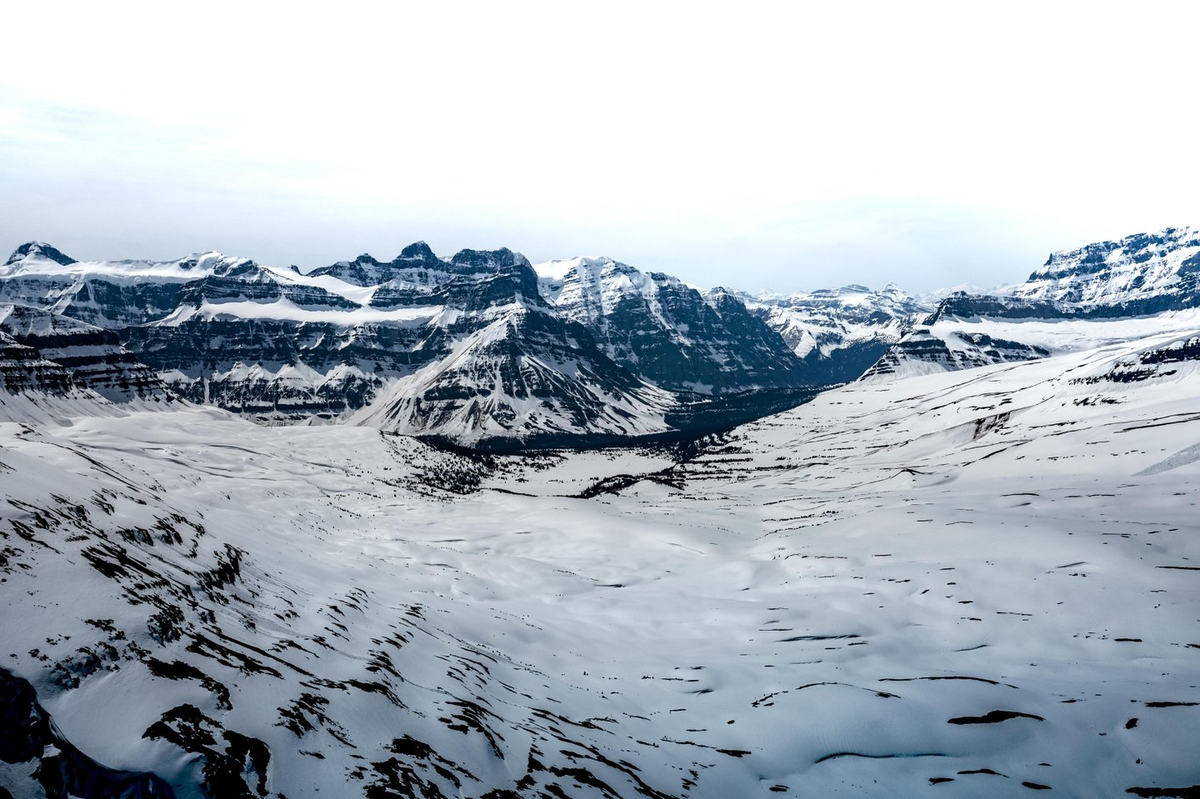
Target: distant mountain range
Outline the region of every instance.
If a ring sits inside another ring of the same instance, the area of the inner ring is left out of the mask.
[[[864,377],[873,380],[1045,356],[1109,339],[1127,340],[1121,326],[1155,324],[1200,306],[1200,233],[1175,228],[1056,253],[1023,284],[997,295],[951,294],[934,309],[891,284],[876,292],[860,285],[786,296],[749,294],[725,288],[698,290],[669,275],[645,272],[608,258],[577,258],[534,265],[513,250],[465,250],[443,259],[420,241],[386,262],[366,254],[302,274],[212,252],[172,261],[77,261],[49,244],[33,242],[19,246],[0,271],[0,370],[10,391],[40,385],[56,391],[81,388],[109,397],[211,404],[268,423],[335,419],[481,449],[587,445],[711,432],[799,404],[824,388]]]
[[[266,422],[341,419],[473,447],[494,448],[604,443],[717,429],[795,405],[829,383],[856,378],[920,309],[892,290],[876,295],[857,290],[756,301],[721,288],[703,293],[666,274],[646,273],[609,259],[579,258],[535,266],[511,250],[459,252],[449,259],[438,258],[425,243],[414,243],[389,262],[364,255],[303,274],[213,252],[173,261],[77,261],[50,245],[33,241],[18,248],[0,270],[1,325],[16,344],[35,348],[43,359],[67,367],[76,383],[99,390],[212,404]],[[110,369],[50,357],[90,335],[91,354]],[[37,317],[38,332],[20,320]],[[11,386],[32,380],[13,375]]]
[[[1055,353],[1087,349],[1189,325],[1200,307],[1200,230],[1193,228],[1170,228],[1156,234],[1140,234],[1055,253],[1023,283],[999,295],[955,293],[943,299],[936,309],[895,343],[865,374],[864,379],[891,379],[895,377],[1046,357]]]

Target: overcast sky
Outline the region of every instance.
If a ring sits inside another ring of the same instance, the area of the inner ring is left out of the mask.
[[[1101,3],[643,3],[378,3],[18,3],[6,8],[0,88],[0,249],[45,239],[78,258],[171,258],[210,248],[304,270],[367,252],[389,260],[407,243],[423,238],[442,256],[463,248],[511,247],[535,261],[600,253],[699,284],[792,291],[856,282],[878,287],[889,280],[916,292],[968,282],[981,287],[1022,280],[1053,250],[1169,226],[1200,224],[1196,33],[1200,3]]]

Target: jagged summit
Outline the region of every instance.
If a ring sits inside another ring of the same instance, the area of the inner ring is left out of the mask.
[[[1200,306],[1200,230],[1193,228],[1168,228],[1160,232],[1132,235],[1119,240],[1095,243],[1055,253],[1022,284],[993,292],[955,291],[944,296],[930,322],[949,315],[964,318],[987,316],[1011,318],[1113,318],[1148,315]]]
[[[351,261],[343,261],[313,270],[309,274],[314,277],[328,276],[362,287],[390,284],[399,284],[408,289],[421,289],[430,292],[454,273],[509,270],[531,266],[525,257],[506,248],[493,251],[464,249],[448,259],[439,258],[425,242],[419,241],[405,247],[397,257],[389,262],[381,261],[366,252]]]
[[[805,385],[799,361],[789,352],[777,333],[748,313],[740,300],[716,301],[673,277],[659,272],[646,272],[606,257],[579,257],[538,267],[543,293],[561,315],[592,330],[604,351],[618,363],[634,365],[641,375],[659,387],[711,396],[757,391],[781,391]]]
[[[520,267],[529,267],[532,271],[532,265],[522,254],[514,252],[506,247],[495,250],[485,250],[463,249],[456,253],[450,258],[449,263],[455,266],[464,266],[479,269],[504,269]]]
[[[395,260],[414,261],[420,261],[427,264],[434,264],[440,261],[427,243],[423,241],[417,241],[405,247]]]
[[[103,261],[82,261],[71,258],[52,246],[41,242],[30,242],[17,248],[0,270],[0,277],[13,276],[25,274],[97,277],[130,278],[142,277],[191,279],[212,274],[226,274],[239,270],[260,268],[249,258],[227,255],[215,250],[193,253],[177,259],[161,261],[142,259],[130,259]]]
[[[458,341],[449,356],[392,385],[378,400],[355,417],[355,421],[388,431],[420,435],[488,449],[496,441],[516,440],[532,446],[592,439],[615,440],[670,431],[665,416],[676,404],[672,394],[645,384],[632,372],[609,359],[594,344],[585,328],[520,304],[490,311],[489,322]]]
[[[565,277],[572,269],[579,268],[597,269],[602,268],[607,264],[616,263],[614,259],[604,256],[578,256],[571,258],[554,260],[532,265],[535,271],[543,283],[547,285],[560,284]]]
[[[841,287],[787,295],[762,293],[755,297],[745,294],[737,295],[751,311],[779,333],[795,354],[803,360],[806,378],[816,384],[832,384],[852,381],[859,377],[893,344],[898,341],[917,321],[929,312],[929,307],[891,284],[877,291],[855,283]]]
[[[414,262],[436,265],[442,262],[424,241],[407,245],[392,261],[381,261],[369,253],[363,253],[352,260],[339,262],[339,264],[354,264],[378,266],[393,265],[402,267],[407,266],[412,266]],[[323,267],[320,269],[328,269],[331,267]]]
[[[27,259],[40,259],[49,260],[64,266],[76,263],[75,259],[69,257],[53,246],[41,241],[31,241],[17,247],[5,263],[4,266],[11,266]]]

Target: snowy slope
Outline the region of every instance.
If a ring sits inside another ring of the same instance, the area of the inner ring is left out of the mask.
[[[162,776],[180,797],[200,797],[205,780],[223,796],[623,797],[910,796],[1018,797],[1043,788],[1068,797],[1158,795],[1200,784],[1196,574],[1200,543],[1194,487],[1200,476],[1200,325],[1086,351],[882,384],[854,384],[695,448],[503,457],[457,455],[363,427],[264,428],[206,408],[52,418],[27,411],[21,424],[0,424],[0,516],[3,667],[32,686],[63,740],[106,766]],[[32,795],[25,760],[0,772],[17,796]]]
[[[392,385],[371,404],[348,420],[390,432],[429,436],[467,446],[487,447],[489,441],[537,446],[665,433],[673,429],[666,421],[666,413],[677,404],[671,394],[639,381],[636,376],[611,362],[594,346],[585,327],[567,325],[541,308],[516,304],[492,309],[483,316],[486,323],[458,341],[447,356]]]
[[[1150,316],[1119,319],[1060,318],[1048,319],[1009,319],[1001,317],[974,317],[965,319],[949,315],[941,315],[932,323],[920,325],[884,355],[862,379],[869,381],[881,380],[1039,358],[1135,341],[1155,333],[1176,331],[1185,332],[1200,324],[1200,308]]]

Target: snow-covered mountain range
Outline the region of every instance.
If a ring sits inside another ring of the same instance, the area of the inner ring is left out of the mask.
[[[911,330],[917,321],[927,316],[932,309],[893,284],[889,284],[881,290],[873,291],[863,286],[851,285],[836,289],[789,295],[738,295],[749,309],[782,335],[787,343],[804,362],[806,371],[816,383],[833,384],[853,381],[863,374],[893,344]]]
[[[858,379],[874,379],[1038,358],[1104,341],[1128,341],[1148,330],[1188,326],[1200,302],[1200,234],[1191,229],[1171,229],[1056,253],[1025,282],[992,296],[954,292],[932,308],[891,284],[876,292],[859,285],[788,296],[752,295],[722,288],[701,291],[665,274],[644,272],[608,258],[577,258],[534,265],[510,250],[464,251],[444,260],[418,242],[387,263],[367,255],[302,274],[212,252],[169,262],[129,261],[79,262],[43,242],[21,245],[0,271],[0,325],[16,344],[34,348],[40,360],[66,367],[79,383],[111,392],[182,398],[231,410],[262,422],[347,421],[476,448],[501,449],[608,443],[713,431],[803,402],[817,389]],[[53,331],[57,344],[34,330]]]
[[[881,379],[1044,357],[1055,353],[1077,351],[1108,343],[1130,341],[1153,332],[1190,329],[1200,313],[1200,229],[1170,228],[1156,234],[1141,234],[1052,254],[1026,281],[1001,294],[977,295],[959,292],[944,298],[936,309],[899,340],[867,372],[865,379]]]
[[[499,448],[602,442],[723,427],[804,401],[825,378],[810,372],[774,330],[727,292],[700,293],[677,280],[599,258],[546,265],[558,281],[541,276],[524,257],[508,250],[460,252],[444,261],[419,242],[388,263],[367,255],[302,274],[212,252],[169,262],[125,261],[78,262],[51,246],[34,242],[18,248],[0,271],[0,303],[7,315],[36,312],[53,315],[59,327],[87,324],[118,337],[109,343],[142,364],[175,394],[193,402],[212,404],[264,421],[349,419],[393,432],[417,434],[470,446]]]
[[[1200,313],[1194,290],[1195,234],[1176,229],[1055,255],[1023,285],[1001,295],[952,295],[931,311],[893,287],[752,298],[719,288],[706,292],[602,258],[533,265],[508,250],[460,253],[445,262],[419,244],[387,263],[365,256],[304,275],[213,254],[169,262],[76,262],[45,244],[21,247],[0,277],[0,789],[19,799],[398,797],[492,799],[692,799],[781,796],[1184,797],[1200,793],[1200,594],[1193,583],[1200,566]],[[814,369],[871,346],[887,350],[866,378],[821,393],[806,404],[710,435],[644,443],[718,413],[761,415],[743,395],[788,394],[794,363]],[[643,441],[639,446],[504,453],[445,447],[429,438],[485,445],[517,432],[533,441]],[[304,419],[321,414],[338,424],[255,425],[251,417]]]

